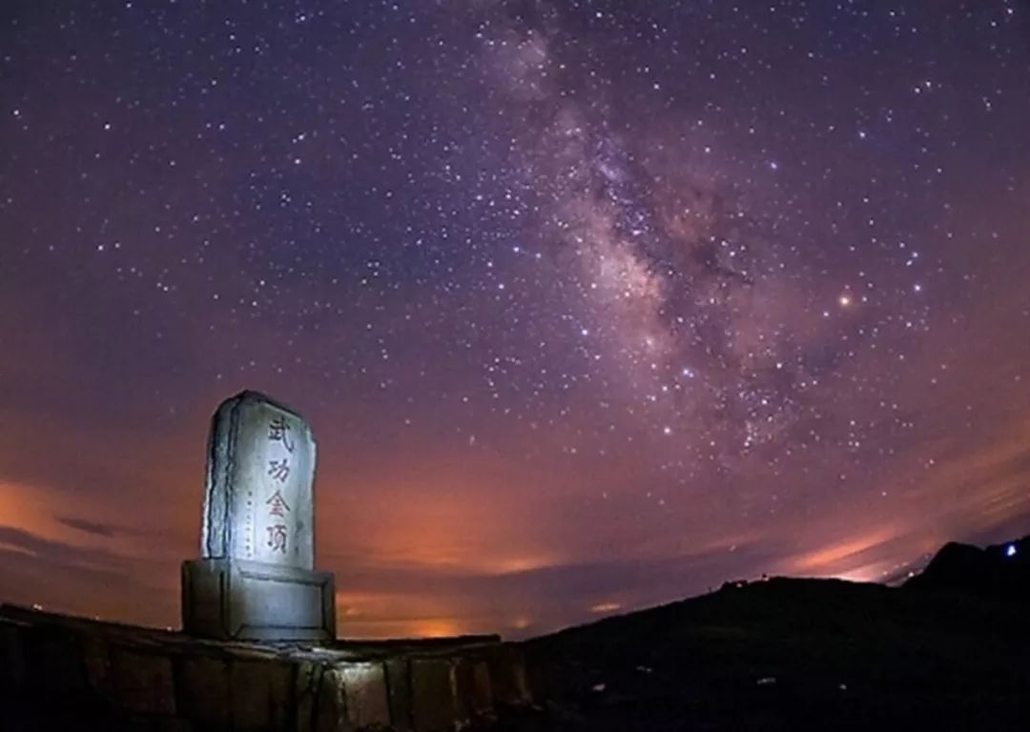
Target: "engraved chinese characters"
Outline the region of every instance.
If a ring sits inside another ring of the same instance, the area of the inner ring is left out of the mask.
[[[295,444],[290,435],[292,427],[287,416],[278,415],[268,421],[268,441],[281,444],[288,454],[278,459],[269,460],[267,475],[271,476],[274,491],[264,503],[267,507],[266,516],[269,523],[264,527],[268,534],[266,544],[273,554],[277,552],[286,555],[291,532],[287,521],[291,512],[290,506],[282,495],[281,487],[275,484],[284,484],[288,481],[290,473],[290,458],[295,450]]]
[[[205,557],[246,559],[307,569],[313,569],[313,512],[312,487],[316,455],[315,444],[310,429],[303,419],[291,410],[256,392],[245,392],[223,402],[215,414],[210,438],[202,549]]]

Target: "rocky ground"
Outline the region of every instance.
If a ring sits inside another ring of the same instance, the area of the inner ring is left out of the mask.
[[[120,626],[0,606],[0,730],[176,730],[394,730],[408,732],[489,729],[504,732],[611,732],[691,730],[1030,730],[1030,540],[982,549],[952,544],[942,550],[921,576],[900,587],[827,580],[777,578],[753,583],[729,583],[715,593],[578,627],[518,644],[498,644],[494,638],[451,639],[445,642],[340,643],[324,648],[204,642],[175,633]]]

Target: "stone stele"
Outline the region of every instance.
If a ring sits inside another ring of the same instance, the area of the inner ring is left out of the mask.
[[[205,637],[264,640],[325,640],[335,638],[333,575],[314,571],[314,513],[313,488],[317,447],[308,423],[295,411],[257,392],[245,391],[221,403],[213,417],[209,439],[201,541],[201,559],[183,563],[183,627],[187,633]]]

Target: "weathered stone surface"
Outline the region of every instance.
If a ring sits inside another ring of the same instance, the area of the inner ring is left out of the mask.
[[[349,732],[346,710],[346,703],[344,683],[337,669],[331,667],[324,669],[321,679],[321,687],[319,692],[315,730],[319,732]]]
[[[474,663],[473,674],[472,705],[477,714],[487,714],[493,712],[493,697],[492,684],[488,665],[485,660],[478,660]]]
[[[88,693],[88,684],[82,657],[82,651],[78,636],[68,630],[57,628],[33,628],[22,636],[27,680],[37,692],[57,698],[68,695],[80,697]]]
[[[293,666],[274,662],[250,661],[235,661],[230,664],[230,693],[233,729],[237,731],[251,730],[288,729],[292,707]]]
[[[140,653],[122,649],[114,649],[111,658],[111,670],[110,691],[112,698],[119,708],[138,713],[173,715],[176,709],[173,677],[171,660],[167,656]]]
[[[354,728],[359,730],[380,729],[390,726],[390,717],[384,668],[381,662],[349,663],[337,669],[338,675],[344,685],[347,719]]]
[[[489,666],[485,658],[478,654],[471,654],[467,656],[459,656],[452,658],[452,677],[456,714],[459,725],[486,722],[494,716],[492,689]]]
[[[295,665],[293,698],[296,712],[293,728],[295,732],[310,732],[315,729],[318,712],[319,694],[324,668],[323,664],[307,661],[300,661]]]
[[[204,656],[188,656],[180,659],[178,672],[177,707],[181,715],[195,722],[199,726],[211,729],[228,729],[231,717],[229,671],[228,663],[220,659]]]
[[[385,661],[385,666],[387,677],[388,700],[392,727],[397,732],[409,732],[413,729],[412,724],[411,711],[412,707],[410,665],[409,658],[392,658]]]
[[[239,560],[221,559],[204,559],[184,562],[182,584],[183,630],[198,636],[231,639],[266,640],[330,640],[335,637],[335,600],[332,574]]]
[[[494,701],[511,705],[525,704],[531,700],[526,677],[524,660],[521,651],[516,647],[509,644],[503,644],[489,650],[488,659]]]
[[[471,703],[470,695],[473,679],[472,666],[468,659],[450,658],[452,694],[454,701],[455,717],[458,725],[464,727],[470,722],[474,715]]]
[[[20,624],[9,622],[0,622],[0,687],[16,692],[21,689],[25,682],[26,673],[23,648],[23,643],[21,635],[25,627]]]
[[[80,636],[85,671],[88,685],[94,690],[105,695],[109,694],[111,689],[111,657],[108,644],[100,634],[92,633],[85,633]]]
[[[160,718],[156,720],[155,728],[156,732],[193,732],[197,728],[189,720],[182,718],[176,717],[174,718]]]
[[[202,557],[243,559],[310,570],[314,568],[313,537],[313,501],[312,490],[316,456],[316,445],[309,426],[296,412],[256,392],[246,391],[223,402],[214,415],[210,432],[202,539]]]
[[[116,728],[121,732],[194,732],[195,728],[187,719],[168,717],[135,716],[119,720]]]
[[[412,716],[415,729],[419,732],[443,732],[453,730],[457,722],[451,664],[446,658],[412,658],[411,663],[412,695]]]

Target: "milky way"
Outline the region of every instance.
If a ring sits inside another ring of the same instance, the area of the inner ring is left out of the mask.
[[[341,632],[366,636],[496,630],[516,636],[700,592],[726,579],[780,572],[875,580],[901,577],[946,539],[999,540],[1030,530],[1030,245],[1030,143],[1030,11],[1015,0],[880,3],[518,2],[446,0],[434,3],[6,3],[0,14],[0,343],[0,598],[138,622],[175,624],[179,560],[197,554],[206,418],[220,399],[245,387],[269,392],[307,415],[319,440],[317,564],[337,573]]]

